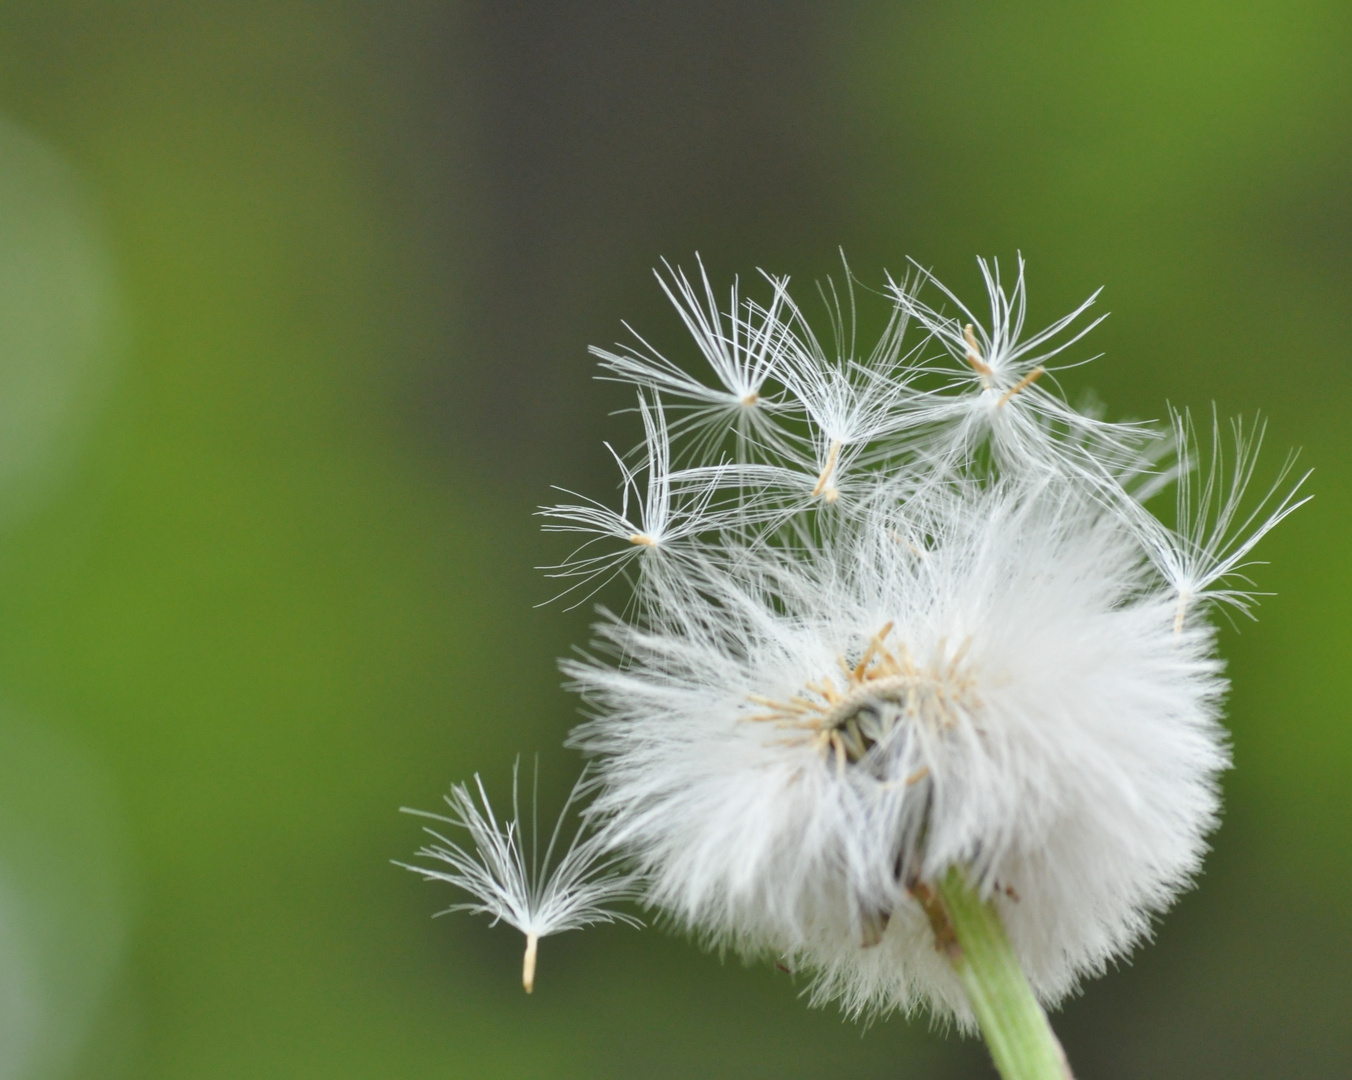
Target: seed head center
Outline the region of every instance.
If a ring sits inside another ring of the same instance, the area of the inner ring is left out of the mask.
[[[888,741],[897,728],[918,723],[935,732],[954,726],[962,713],[979,706],[974,679],[964,663],[970,639],[950,657],[942,640],[934,663],[919,668],[905,643],[894,650],[883,644],[893,625],[889,623],[872,638],[859,661],[853,666],[839,659],[844,684],[839,689],[831,676],[804,684],[804,692],[783,701],[753,695],[752,701],[770,710],[748,718],[803,732],[794,742],[813,742],[825,755],[835,754],[839,768],[863,759],[875,747]]]

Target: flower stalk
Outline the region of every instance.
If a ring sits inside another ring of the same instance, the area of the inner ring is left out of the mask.
[[[992,901],[983,901],[960,867],[952,867],[934,890],[919,884],[912,889],[934,927],[937,948],[948,958],[962,982],[997,1070],[1004,1080],[1073,1080],[1064,1052],[1026,978],[996,908]]]

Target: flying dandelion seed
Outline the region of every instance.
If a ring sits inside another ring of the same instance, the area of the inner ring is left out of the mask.
[[[609,921],[641,926],[640,920],[607,906],[636,896],[635,876],[615,871],[616,856],[608,853],[602,835],[588,833],[582,822],[556,863],[554,859],[570,811],[587,792],[590,782],[586,772],[579,778],[562,809],[541,858],[538,850],[534,790],[532,801],[532,826],[528,853],[519,810],[518,767],[513,768],[512,819],[499,824],[478,774],[474,779],[478,802],[465,784],[454,785],[445,799],[452,812],[447,816],[404,808],[406,812],[467,831],[473,851],[430,826],[424,830],[434,841],[417,851],[417,857],[432,861],[433,866],[397,863],[428,880],[448,883],[473,896],[473,901],[454,904],[445,912],[464,911],[492,916],[493,925],[502,920],[527,936],[523,965],[523,986],[527,994],[533,992],[539,939],[559,933]]]

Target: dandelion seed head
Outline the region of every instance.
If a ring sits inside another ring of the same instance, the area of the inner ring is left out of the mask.
[[[620,467],[637,504],[636,460],[647,463],[642,516],[582,505],[545,510],[553,521],[594,535],[558,572],[590,579],[624,559],[635,571],[625,616],[602,613],[591,652],[562,665],[589,712],[570,740],[594,760],[598,789],[592,808],[608,843],[642,877],[647,901],[711,944],[784,961],[812,977],[812,998],[864,1015],[924,1006],[966,1024],[972,1016],[952,966],[939,952],[921,900],[956,865],[998,909],[1035,992],[1052,1004],[1136,945],[1197,871],[1218,811],[1217,778],[1230,762],[1220,711],[1226,685],[1207,614],[1223,603],[1246,609],[1255,594],[1243,574],[1257,540],[1300,504],[1284,472],[1252,511],[1246,498],[1261,431],[1237,426],[1231,454],[1216,437],[1208,457],[1185,414],[1162,425],[1113,423],[1065,404],[1054,374],[1097,321],[1084,318],[1098,294],[1043,330],[1025,333],[1026,289],[1022,259],[1008,289],[995,262],[981,262],[990,307],[985,322],[924,270],[889,284],[891,319],[871,351],[856,348],[853,280],[823,289],[832,333],[823,339],[778,277],[764,306],[739,297],[721,311],[701,266],[702,293],[674,273],[667,288],[728,406],[772,400],[752,428],[667,424],[664,397],[699,398],[696,377],[652,359],[602,366],[639,387],[646,440]],[[1145,504],[1173,484],[1178,521],[1166,526]]]

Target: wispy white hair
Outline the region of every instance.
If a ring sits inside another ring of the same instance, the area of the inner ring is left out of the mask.
[[[430,825],[423,830],[433,839],[416,853],[426,864],[399,864],[428,880],[450,884],[472,898],[445,908],[445,913],[461,911],[488,915],[521,931],[527,938],[523,980],[527,993],[533,989],[538,939],[600,923],[621,922],[640,926],[638,919],[609,905],[636,897],[636,877],[616,869],[617,859],[604,837],[579,824],[565,848],[559,848],[568,814],[590,789],[591,781],[585,770],[571,790],[541,855],[533,794],[531,834],[525,839],[520,811],[518,765],[513,767],[512,818],[499,824],[478,773],[473,779],[479,802],[465,784],[454,784],[445,799],[452,813],[448,816],[405,808],[405,812],[466,831],[471,847],[467,847]]]
[[[646,900],[710,943],[785,958],[813,974],[815,1000],[837,999],[853,1015],[930,1005],[937,1014],[971,1022],[961,988],[912,892],[959,864],[998,908],[1035,991],[1051,1004],[1138,942],[1198,870],[1218,808],[1217,777],[1229,762],[1219,709],[1226,686],[1207,613],[1219,601],[1244,607],[1254,594],[1240,574],[1259,538],[1298,505],[1282,475],[1255,513],[1239,512],[1259,441],[1239,427],[1229,471],[1218,447],[1202,469],[1192,423],[1176,413],[1170,425],[1115,424],[1070,408],[1045,372],[1095,325],[1077,323],[1095,297],[1046,329],[1026,336],[1023,261],[1008,293],[994,263],[982,263],[991,311],[989,326],[925,271],[889,288],[893,309],[880,345],[859,354],[834,305],[835,346],[825,348],[779,278],[765,307],[742,301],[695,317],[695,293],[676,271],[673,297],[730,404],[729,357],[753,356],[757,392],[777,403],[750,428],[681,432],[653,421],[667,392],[699,399],[669,367],[602,357],[610,377],[632,379],[646,396],[644,461],[666,472],[668,498],[687,493],[680,530],[653,545],[599,521],[592,506],[549,508],[552,520],[595,525],[596,544],[575,563],[584,576],[610,552],[635,571],[629,616],[602,615],[592,652],[563,665],[590,712],[571,740],[595,760],[600,790],[590,811],[646,883]],[[1178,522],[1166,526],[1144,504],[1172,484],[1178,488]],[[756,341],[754,351],[726,352],[730,341]],[[940,307],[922,296],[936,285]]]

